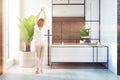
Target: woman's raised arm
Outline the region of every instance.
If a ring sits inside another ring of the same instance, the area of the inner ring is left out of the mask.
[[[44,20],[46,23],[46,14],[44,8],[42,8],[42,10],[44,14]]]
[[[46,14],[44,8],[41,8],[40,12],[37,14],[36,19],[36,23],[38,21],[41,13],[43,12],[44,16],[44,20],[46,23]]]

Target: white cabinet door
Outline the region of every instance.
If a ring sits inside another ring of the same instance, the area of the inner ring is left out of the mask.
[[[52,47],[51,50],[51,62],[93,62],[93,52],[92,49],[93,51],[92,47],[86,48],[88,47],[84,48],[86,47]]]
[[[53,17],[84,17],[84,6],[82,5],[53,5]]]
[[[85,4],[87,5],[85,5],[86,7],[85,11],[86,9],[85,13],[86,11],[85,16],[86,20],[99,20],[99,0],[86,0]]]
[[[99,47],[98,50],[98,62],[107,62],[107,48],[105,47]]]
[[[72,4],[84,4],[84,0],[69,0],[69,3]]]
[[[68,4],[68,0],[53,0],[53,4]]]

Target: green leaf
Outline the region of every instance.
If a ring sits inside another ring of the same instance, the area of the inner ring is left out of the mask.
[[[29,39],[29,35],[27,30],[24,26],[23,24],[19,24],[18,27],[19,25],[20,32],[22,36],[23,39],[26,43],[30,41],[28,41]]]
[[[18,27],[19,25],[20,32],[22,37],[25,42],[26,43],[30,43],[32,40],[33,35],[34,31],[35,22],[36,20],[36,16],[32,15],[27,18],[18,18],[19,22]]]
[[[88,36],[89,33],[85,27],[84,25],[80,30],[80,34],[83,36]]]

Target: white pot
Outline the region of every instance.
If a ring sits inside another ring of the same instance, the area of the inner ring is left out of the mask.
[[[84,43],[84,40],[80,40],[80,43]]]
[[[33,52],[20,52],[19,61],[19,65],[22,67],[29,67],[27,68],[31,67],[34,67],[35,63],[35,56]]]

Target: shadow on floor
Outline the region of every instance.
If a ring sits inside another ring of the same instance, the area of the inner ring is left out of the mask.
[[[65,63],[62,62],[58,63],[52,63],[51,68],[54,69],[107,69],[107,67],[103,64],[107,64],[105,63]]]

